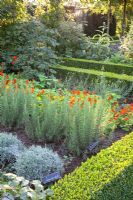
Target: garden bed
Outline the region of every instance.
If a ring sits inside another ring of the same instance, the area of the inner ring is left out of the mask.
[[[78,166],[80,166],[82,162],[84,162],[89,156],[89,158],[94,155],[95,155],[103,149],[107,148],[113,144],[115,142],[119,140],[124,136],[128,134],[129,132],[119,129],[115,130],[110,138],[106,138],[102,141],[91,151],[89,151],[85,150],[82,154],[81,156],[76,156],[70,153],[68,149],[64,146],[63,142],[61,143],[45,143],[42,141],[37,142],[37,141],[34,140],[29,138],[26,134],[24,130],[24,128],[8,128],[4,126],[0,125],[0,132],[12,133],[15,135],[17,135],[18,139],[28,148],[33,145],[39,145],[43,147],[45,147],[46,146],[51,148],[59,154],[63,159],[65,158],[66,160],[64,164],[65,164],[65,168],[64,175],[70,173],[75,170]]]

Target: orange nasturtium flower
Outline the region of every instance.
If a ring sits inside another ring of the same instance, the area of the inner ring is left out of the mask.
[[[43,88],[42,90],[38,92],[37,96],[40,96],[44,94],[45,92],[45,90]]]
[[[74,104],[75,102],[75,97],[73,95],[70,99],[69,105],[70,105],[71,108]]]
[[[133,103],[131,103],[130,106],[129,110],[130,108],[130,111],[133,111]]]
[[[109,96],[107,99],[109,102],[112,98],[112,96]]]
[[[4,74],[1,70],[0,72],[0,76],[4,76]]]
[[[128,110],[127,108],[123,108],[120,112],[120,114],[124,115],[125,114],[129,111]]]
[[[12,82],[14,84],[18,83],[17,82],[17,79],[15,77]]]
[[[26,80],[26,84],[28,85],[29,84],[29,80]]]
[[[34,93],[34,87],[31,88],[31,93]]]

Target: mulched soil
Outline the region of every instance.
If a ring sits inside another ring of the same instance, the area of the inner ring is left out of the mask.
[[[8,128],[4,126],[0,125],[0,132],[5,132],[10,133],[10,132],[16,135],[22,141],[25,146],[29,147],[33,145],[39,145],[43,147],[45,146],[50,147],[60,155],[61,157],[66,159],[64,168],[65,168],[64,174],[67,174],[71,172],[79,166],[81,165],[81,162],[83,162],[88,158],[92,156],[97,154],[102,149],[104,149],[112,145],[115,141],[119,140],[128,133],[128,132],[118,129],[112,134],[110,138],[109,137],[105,138],[102,140],[100,142],[91,152],[88,152],[87,150],[79,157],[74,157],[67,149],[63,143],[64,142],[56,144],[50,143],[46,144],[45,142],[39,141],[41,142],[36,142],[36,141],[29,138],[27,136],[23,128]]]

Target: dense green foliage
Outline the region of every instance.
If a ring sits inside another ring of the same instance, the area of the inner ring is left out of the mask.
[[[127,136],[120,141],[119,141],[114,144],[109,148],[100,152],[100,153],[83,163],[81,167],[77,168],[72,174],[67,175],[54,186],[53,185],[54,195],[50,200],[56,200],[83,200],[81,199],[87,200],[91,199],[95,200],[112,199],[116,200],[121,199],[131,200],[133,193],[132,189],[133,185],[132,179],[133,169],[133,162],[132,164],[133,156],[133,132]]]
[[[0,1],[0,26],[3,26],[5,28],[7,25],[12,24],[18,23],[20,21],[26,21],[29,17],[29,16],[26,9],[26,5],[24,1],[22,0],[4,0]]]
[[[83,31],[82,25],[75,22],[67,21],[65,23],[65,21],[61,23],[60,23],[58,27],[57,27],[59,34],[58,38],[57,39],[59,43],[57,50],[59,53],[59,55],[70,57],[75,57],[82,58],[99,60],[103,60],[111,56],[111,49],[109,48],[110,40],[109,41],[107,37],[105,41],[105,37],[99,37],[99,39],[95,42],[91,41],[91,39],[84,34]],[[103,41],[104,38],[104,43]]]
[[[48,198],[46,197],[52,196],[53,193],[51,189],[44,190],[44,186],[42,185],[40,181],[36,180],[30,182],[22,177],[19,177],[14,174],[8,173],[9,174],[4,174],[0,173],[0,197],[3,199],[10,199],[14,200],[16,199],[23,200],[27,199],[34,200],[45,200]]]
[[[54,142],[59,141],[63,139],[65,143],[72,152],[79,154],[85,149],[87,145],[98,139],[104,135],[109,134],[115,127],[115,123],[108,123],[109,119],[113,117],[113,113],[107,111],[111,110],[111,103],[107,102],[105,96],[105,99],[100,96],[98,97],[94,95],[90,96],[90,99],[81,92],[81,96],[73,97],[72,94],[67,92],[65,96],[54,92],[52,95],[52,91],[46,91],[46,94],[43,95],[35,90],[35,93],[32,93],[33,88],[30,88],[30,86],[25,85],[20,82],[19,85],[20,88],[14,88],[14,84],[9,85],[9,89],[5,88],[2,89],[2,95],[0,99],[1,112],[4,114],[0,116],[0,123],[4,125],[17,127],[24,126],[27,134],[29,137],[37,140],[54,141]],[[102,101],[106,101],[103,105]],[[89,104],[89,100],[92,101]],[[97,97],[99,100],[98,102]]]
[[[80,59],[68,58],[64,58],[64,65],[70,67],[74,67],[86,69],[90,69],[94,70],[110,72],[119,74],[123,74],[132,75],[133,73],[133,66],[131,65],[123,64],[119,64],[107,62],[96,61],[92,60]]]
[[[56,37],[56,33],[54,30],[48,29],[45,25],[38,21],[28,21],[30,22],[26,22],[8,26],[7,25],[6,29],[1,29],[0,33],[1,37],[0,36],[1,56],[1,63],[2,61],[6,72],[16,71],[20,71],[24,73],[25,76],[30,78],[35,77],[37,76],[38,72],[45,72],[49,71],[49,67],[57,62],[57,56],[55,52],[55,47],[57,46]],[[15,62],[11,62],[14,55],[18,56]]]

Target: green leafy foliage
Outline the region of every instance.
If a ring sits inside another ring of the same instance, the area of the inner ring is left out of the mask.
[[[35,179],[42,180],[43,176],[45,176],[51,173],[53,173],[57,171],[60,172],[63,170],[63,163],[57,153],[55,153],[51,150],[45,147],[46,148],[43,148],[39,146],[33,146],[31,147],[20,155],[16,161],[15,166],[16,171],[17,175],[22,176],[29,180],[33,180]]]
[[[23,178],[25,177],[19,177],[14,174],[9,173],[7,174],[1,174],[0,172],[0,197],[3,199],[7,198],[10,199],[14,200],[16,199],[23,200],[27,199],[34,200],[45,200],[49,197],[53,195],[53,193],[51,189],[48,189],[44,190],[44,188],[40,181],[36,180],[29,182],[30,181]]]
[[[32,78],[37,76],[38,72],[47,72],[51,73],[49,67],[54,64],[57,63],[57,56],[55,52],[55,47],[57,46],[56,37],[56,33],[53,29],[49,29],[43,24],[41,22],[32,20],[32,21],[17,24],[9,26],[8,25],[5,29],[1,29],[0,33],[1,37],[0,36],[1,56],[1,62],[2,62],[4,66],[5,72],[10,72],[11,70],[16,71],[22,71],[26,78],[27,77]],[[16,61],[14,63],[10,62],[12,58],[15,54],[17,57]]]
[[[122,52],[120,51],[111,56],[111,58],[107,59],[107,62],[118,63],[124,64],[128,64],[132,65],[133,63],[133,59],[126,56],[123,50],[123,52]],[[125,72],[126,74],[128,70],[125,70]]]
[[[58,46],[57,50],[61,55],[69,57],[73,57],[84,58],[89,59],[102,60],[108,57],[110,57],[111,53],[109,46],[109,42],[107,42],[107,38],[105,43],[105,39],[104,35],[99,37],[99,41],[98,39],[96,43],[92,42],[90,38],[86,37],[87,36],[83,33],[82,26],[83,25],[78,24],[75,22],[67,21],[69,22],[62,22],[58,27],[59,36],[58,37],[59,46]],[[103,41],[104,38],[104,43]]]
[[[53,200],[59,199],[58,200],[67,199],[71,200],[84,199],[95,199],[93,200],[114,199],[114,200],[123,199],[130,200],[133,194],[132,191],[133,184],[132,180],[133,168],[132,164],[133,156],[133,142],[132,138],[133,136],[133,132],[121,140],[112,145],[110,148],[103,150],[98,154],[90,159],[89,159],[73,172],[65,177],[52,187],[54,193],[53,197],[48,199]]]
[[[9,127],[13,127],[14,126],[19,127],[23,125],[24,108],[26,103],[27,102],[31,100],[31,96],[27,95],[29,94],[24,93],[22,87],[18,92],[14,93],[14,89],[12,88],[8,96],[6,91],[3,93],[2,91],[2,96],[0,96],[0,106],[1,110],[0,111],[1,115],[0,116],[0,123]],[[22,83],[21,87],[23,85]],[[16,90],[17,92],[17,89]]]
[[[0,123],[9,126],[16,126],[20,127],[22,124],[25,128],[26,132],[29,137],[38,140],[50,141],[54,141],[54,142],[63,140],[71,151],[75,153],[80,154],[86,147],[90,143],[98,139],[103,135],[108,134],[115,128],[115,124],[109,125],[108,121],[112,116],[112,114],[106,111],[111,109],[111,104],[102,105],[102,97],[98,97],[101,99],[99,103],[93,105],[89,104],[87,97],[83,100],[83,108],[82,105],[82,97],[80,106],[78,101],[74,96],[74,100],[69,93],[66,97],[56,93],[52,94],[49,90],[44,96],[39,93],[31,93],[32,88],[29,86],[25,86],[21,83],[17,92],[15,87],[14,89],[14,84],[9,86],[10,88],[8,91],[7,88],[2,89],[2,95],[0,98],[0,104],[2,113],[4,112],[0,119]],[[75,105],[71,108],[71,104],[74,101]],[[95,99],[95,103],[97,100],[93,95],[91,99]]]
[[[22,0],[3,0],[1,1],[0,2],[0,26],[5,26],[10,24],[14,24],[20,21],[24,21],[28,19],[29,17],[29,16],[26,10],[26,5],[24,1]]]
[[[77,153],[78,155],[85,150],[88,145],[88,144],[92,144],[94,141],[99,140],[106,135],[111,135],[111,133],[115,128],[115,123],[112,121],[110,124],[109,121],[113,116],[109,111],[109,104],[108,106],[105,102],[104,106],[101,100],[93,105],[88,104],[87,100],[84,103],[84,108],[81,109],[81,107],[75,104],[73,108],[70,112],[67,124],[68,134],[68,146],[70,150]],[[96,100],[97,99],[93,100],[96,101]]]

